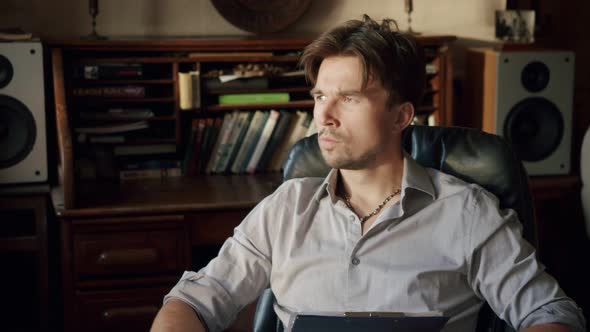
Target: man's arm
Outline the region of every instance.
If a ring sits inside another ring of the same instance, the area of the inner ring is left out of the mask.
[[[163,305],[163,306],[159,311],[153,323],[150,332],[205,332],[207,331],[195,312],[189,305],[178,299],[171,299]]]
[[[551,323],[549,324],[543,324],[532,326],[526,329],[522,330],[522,332],[572,332],[572,331],[568,326],[561,324],[557,324]]]

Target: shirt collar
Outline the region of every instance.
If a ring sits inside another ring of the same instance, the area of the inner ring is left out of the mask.
[[[433,201],[436,197],[435,190],[430,177],[425,168],[420,165],[408,154],[404,150],[404,172],[402,176],[402,196],[405,195],[408,189],[412,189],[430,196]],[[318,201],[327,194],[333,203],[337,202],[338,198],[335,192],[338,176],[338,169],[331,169],[321,185],[316,192],[314,196],[317,202]]]

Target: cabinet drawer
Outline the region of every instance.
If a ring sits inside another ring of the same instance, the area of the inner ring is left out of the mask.
[[[95,332],[93,331],[107,332],[111,331],[116,332],[122,331],[129,332],[149,331],[152,322],[162,304],[163,297],[170,289],[140,289],[119,291],[99,292],[81,293],[76,296],[76,301],[75,330],[80,331]]]
[[[96,233],[84,233],[74,235],[74,270],[78,280],[96,277],[116,277],[178,273],[186,268],[186,245],[185,240],[186,234],[179,230],[161,230],[156,229],[139,231],[129,230],[120,230],[116,232]]]

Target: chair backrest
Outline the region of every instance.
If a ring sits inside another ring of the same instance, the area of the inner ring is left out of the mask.
[[[502,208],[511,208],[516,211],[523,226],[523,236],[534,245],[538,245],[534,224],[534,215],[527,174],[521,162],[512,151],[509,145],[499,136],[485,133],[475,129],[454,127],[410,126],[405,131],[403,137],[403,148],[422,166],[437,169],[471,183],[477,183],[498,197]],[[283,172],[284,180],[302,177],[325,177],[330,169],[323,160],[317,141],[317,137],[314,135],[298,141],[291,150]],[[477,331],[504,331],[506,327],[493,313],[486,304],[480,312]],[[263,312],[256,312],[255,325],[264,323]],[[272,294],[266,293],[266,301],[273,301]]]

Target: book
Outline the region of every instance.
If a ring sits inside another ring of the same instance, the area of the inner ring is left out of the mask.
[[[114,156],[146,155],[163,154],[176,153],[176,144],[154,144],[152,145],[127,145],[115,146],[113,149]]]
[[[192,146],[192,150],[191,155],[189,160],[188,175],[196,175],[198,171],[197,166],[198,168],[198,160],[201,148],[202,148],[202,142],[204,134],[207,124],[206,119],[198,119],[198,129]]]
[[[275,160],[273,160],[272,170],[279,171],[283,168],[284,164],[288,157],[289,152],[292,146],[299,140],[303,138],[310,124],[311,116],[307,112],[301,111],[296,111],[297,116],[294,128],[281,146],[280,145],[280,150],[277,151],[278,155],[277,155]]]
[[[277,110],[271,110],[262,131],[255,148],[246,167],[246,172],[251,174],[255,173],[257,166],[276,125],[279,118],[280,114]]]
[[[119,166],[119,170],[134,170],[157,169],[161,169],[180,168],[182,164],[180,160],[172,159],[150,159],[146,160],[141,160],[121,162]]]
[[[177,177],[182,175],[182,171],[180,167],[175,167],[173,168],[147,169],[133,170],[123,170],[119,171],[119,178],[122,180],[145,179],[151,178],[154,179],[158,178]]]
[[[254,93],[232,94],[222,94],[218,96],[219,104],[223,105],[240,104],[263,103],[270,103],[289,102],[290,98],[289,93],[283,92],[271,92],[267,93]]]
[[[216,119],[208,118],[204,134],[203,139],[202,147],[199,153],[198,160],[197,172],[200,174],[205,173],[207,165],[211,157],[211,151],[215,143],[222,124],[222,118],[214,118]]]
[[[248,160],[251,154],[251,146],[255,144],[258,139],[258,137],[263,126],[263,122],[268,114],[262,111],[258,110],[254,114],[251,120],[246,133],[243,140],[238,153],[233,163],[231,168],[231,172],[236,173],[240,173],[244,169]]]
[[[287,130],[290,124],[293,117],[293,113],[291,112],[282,110],[275,128],[263,153],[261,157],[258,165],[256,171],[260,172],[266,170],[271,158],[277,147],[281,141],[286,135]]]
[[[133,98],[141,98],[145,97],[145,87],[141,86],[110,86],[108,87],[81,87],[72,89],[72,95],[79,97],[107,97],[114,98],[118,97]]]
[[[192,107],[195,108],[200,108],[201,106],[200,77],[200,72],[198,71],[191,71],[190,74],[191,79],[192,99]]]
[[[126,141],[126,137],[122,135],[90,135],[92,136],[88,136],[88,141],[91,143],[123,143]],[[82,134],[80,135],[84,135],[86,134]]]
[[[81,111],[78,113],[81,120],[135,120],[147,119],[151,118],[155,116],[154,112],[150,109],[146,108],[112,108],[105,111]]]
[[[82,65],[76,68],[74,73],[74,77],[90,80],[107,79],[124,79],[143,78],[143,65],[138,63],[134,64],[120,63],[105,63],[107,64],[89,65]]]
[[[272,154],[266,170],[269,171],[276,171],[280,168],[276,165],[280,162],[278,160],[281,156],[283,150],[287,149],[286,145],[287,145],[288,141],[296,127],[299,120],[298,120],[302,115],[302,113],[298,111],[294,112],[291,112],[292,116],[290,121],[286,128],[277,145],[274,152]]]
[[[117,133],[126,132],[148,128],[149,126],[148,121],[138,121],[134,122],[119,124],[112,124],[102,125],[91,127],[79,127],[73,129],[77,133],[94,134],[98,134]]]
[[[198,119],[192,119],[190,131],[187,139],[187,143],[183,160],[182,170],[184,175],[188,175],[189,167],[191,160],[193,151],[193,147],[195,140],[197,136],[198,128]]]
[[[220,157],[218,153],[219,148],[221,144],[227,140],[230,131],[233,124],[233,117],[236,113],[226,113],[223,118],[223,121],[215,142],[211,151],[211,155],[208,164],[206,168],[206,173],[209,174],[215,170]]]
[[[245,58],[258,57],[272,57],[274,52],[192,52],[188,54],[188,57],[193,58],[209,58],[213,57],[217,58],[220,57],[224,58],[231,57],[241,57]]]
[[[248,128],[248,126],[252,118],[252,112],[239,112],[238,115],[237,122],[232,131],[227,142],[221,147],[222,151],[222,155],[220,163],[216,169],[216,171],[221,173],[226,171],[233,161],[237,155],[237,151],[240,146],[243,139]]]
[[[310,124],[307,131],[306,132],[304,136],[304,137],[308,137],[316,133],[317,133],[317,129],[315,125],[315,122],[313,121],[313,117],[310,116]]]

